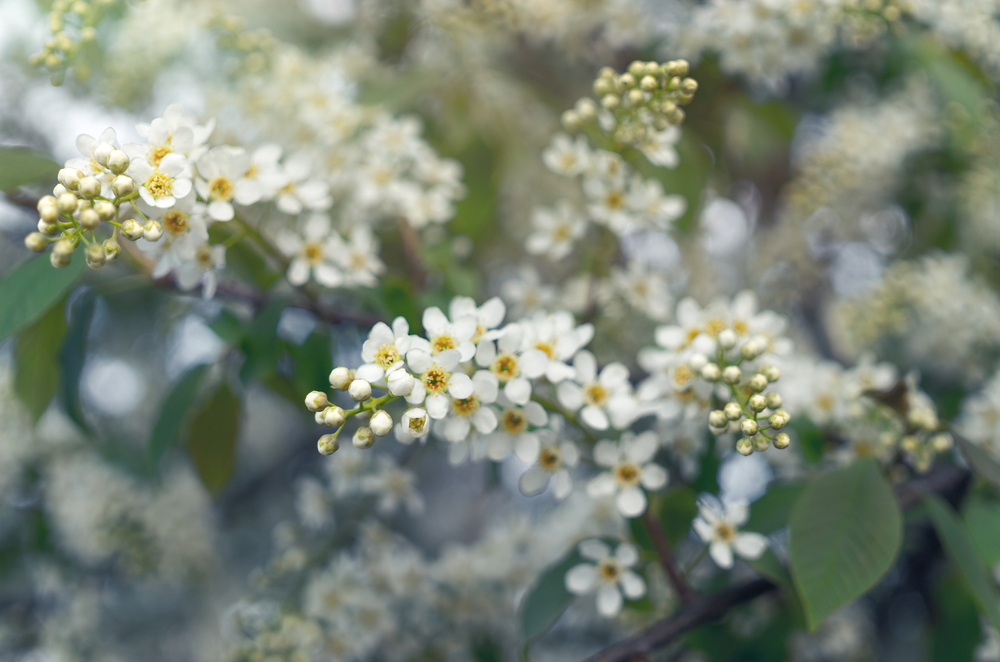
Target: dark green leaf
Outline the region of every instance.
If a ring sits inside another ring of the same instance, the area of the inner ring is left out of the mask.
[[[280,320],[281,314],[285,306],[284,302],[278,301],[270,304],[262,310],[250,324],[242,341],[241,346],[246,358],[240,370],[240,378],[243,384],[249,384],[259,380],[275,368],[278,356],[277,345],[277,326]]]
[[[242,321],[228,310],[222,309],[218,317],[208,325],[222,341],[230,345],[235,345],[242,339],[244,330]]]
[[[519,612],[519,618],[522,636],[525,642],[529,642],[541,636],[551,628],[562,613],[575,598],[565,587],[565,575],[572,567],[584,561],[575,548],[574,550],[544,572],[523,598]]]
[[[85,262],[82,255],[77,255],[68,267],[57,269],[52,266],[47,255],[39,255],[21,265],[0,281],[0,341],[35,322],[61,298],[76,280],[84,268]]]
[[[0,147],[0,191],[7,191],[23,185],[54,177],[61,167],[58,163],[29,149],[23,148]]]
[[[295,366],[292,382],[303,397],[312,390],[325,390],[329,388],[329,375],[333,367],[332,362],[330,340],[329,336],[324,333],[312,333],[301,346],[287,343],[287,351]]]
[[[936,662],[953,662],[957,660],[974,660],[974,649],[982,639],[976,605],[956,573],[951,573],[936,584],[932,597],[934,610],[933,628],[929,632],[931,661]]]
[[[238,399],[224,382],[213,394],[201,409],[197,411],[191,421],[187,442],[188,449],[200,476],[208,489],[215,494],[225,483],[232,473],[240,410],[240,404]]]
[[[65,301],[61,300],[46,313],[34,324],[26,328],[19,334],[15,351],[16,368],[15,383],[15,390],[20,398],[24,402],[35,421],[39,419],[58,390],[59,378],[58,351],[67,329],[65,318]]]
[[[85,292],[78,297],[70,307],[70,321],[68,329],[59,352],[59,363],[61,370],[61,376],[59,392],[67,415],[84,430],[90,430],[81,407],[79,395],[79,384],[87,354],[87,339],[94,310],[96,298],[91,292]]]
[[[876,463],[870,459],[861,459],[847,467],[817,477],[806,486],[792,511],[790,521],[790,557],[793,580],[802,600],[810,630],[814,630],[830,614],[868,590],[888,571],[895,559],[902,541],[902,517],[892,490],[880,473]]]
[[[781,485],[772,485],[765,494],[752,504],[750,516],[745,528],[752,531],[769,534],[782,528],[787,525],[790,514],[798,498],[805,487],[805,483],[790,483]]]
[[[991,483],[996,487],[1000,487],[1000,464],[992,454],[984,449],[960,436],[955,435],[960,450],[973,472]]]
[[[806,416],[797,417],[792,420],[791,426],[795,433],[795,437],[801,447],[804,458],[811,463],[817,462],[823,455],[823,449],[824,443],[822,431]]]
[[[963,507],[963,517],[970,534],[981,556],[987,567],[992,567],[1000,561],[1000,504],[995,500],[976,495],[968,497]]]
[[[922,499],[944,548],[980,608],[987,617],[994,628],[1000,629],[1000,597],[996,585],[982,561],[968,530],[948,503],[935,494],[925,494]]]
[[[166,450],[172,446],[180,437],[189,413],[196,401],[202,381],[209,368],[208,364],[200,364],[191,368],[179,378],[166,398],[152,431],[148,446],[148,450],[151,464],[155,467]]]
[[[679,487],[668,492],[661,501],[659,507],[659,518],[668,542],[672,546],[676,546],[690,530],[692,521],[697,514],[697,494],[690,487]]]

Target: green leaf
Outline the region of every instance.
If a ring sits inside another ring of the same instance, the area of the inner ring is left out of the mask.
[[[244,330],[243,324],[239,318],[224,307],[218,317],[208,325],[222,341],[230,345],[236,345],[243,337]]]
[[[807,462],[814,463],[818,461],[823,455],[823,449],[824,443],[822,431],[807,417],[803,416],[793,418],[791,426],[795,433],[795,436],[802,450],[803,456]]]
[[[679,487],[668,492],[661,501],[659,511],[659,518],[666,537],[671,546],[676,546],[690,530],[692,521],[697,514],[697,494],[690,487]]]
[[[995,486],[1000,488],[1000,464],[992,453],[958,435],[954,435],[960,450],[967,463],[975,473]]]
[[[178,379],[165,400],[151,434],[148,446],[148,451],[151,464],[155,467],[164,453],[180,438],[185,422],[197,398],[202,381],[209,368],[208,364],[199,364],[189,369]]]
[[[58,350],[67,329],[65,318],[65,300],[61,300],[46,313],[34,324],[26,328],[19,334],[15,351],[16,371],[14,387],[17,394],[27,407],[35,421],[39,419],[58,390],[59,378]]]
[[[932,593],[933,615],[933,627],[929,633],[929,644],[930,659],[934,662],[953,662],[957,660],[975,660],[974,651],[982,638],[976,604],[955,572],[951,572],[937,583]]]
[[[47,255],[39,255],[21,265],[0,281],[0,341],[36,321],[66,293],[82,272],[85,262],[82,255],[77,255],[75,260],[67,267],[58,270],[52,266]]]
[[[241,346],[246,358],[240,370],[240,379],[245,385],[259,380],[274,369],[278,359],[277,342],[277,327],[285,305],[283,301],[276,301],[264,307],[250,324],[242,341]]]
[[[79,395],[79,384],[87,354],[87,338],[94,312],[96,297],[89,291],[79,296],[70,307],[70,322],[64,339],[59,351],[59,364],[61,371],[61,376],[59,392],[67,415],[83,430],[90,430],[82,410]]]
[[[791,511],[805,487],[805,483],[789,483],[780,485],[772,485],[765,494],[752,504],[749,518],[744,528],[748,530],[768,534],[775,532],[787,525]]]
[[[790,575],[787,569],[781,562],[772,549],[767,548],[762,556],[754,560],[745,560],[746,564],[760,575],[774,582],[783,588],[789,589],[793,588],[793,583]]]
[[[1000,561],[1000,505],[998,501],[975,495],[966,499],[963,509],[963,517],[970,534],[981,556],[987,567],[992,567]]]
[[[845,468],[821,475],[808,483],[792,511],[790,521],[790,561],[794,583],[802,600],[810,630],[814,630],[830,614],[867,591],[888,571],[895,559],[902,541],[902,516],[891,488],[881,475],[875,462],[870,459],[862,459]]]
[[[295,366],[292,382],[301,395],[297,400],[301,400],[307,393],[313,390],[325,390],[329,388],[329,375],[333,367],[332,362],[330,337],[324,333],[312,333],[300,347],[291,343],[286,343],[286,349]]]
[[[238,399],[224,382],[195,414],[192,419],[187,440],[187,446],[200,476],[208,489],[214,494],[226,483],[232,472],[240,410],[240,404]]]
[[[980,608],[987,617],[994,628],[1000,629],[1000,597],[996,585],[979,556],[968,530],[948,503],[934,493],[924,494],[922,500],[945,550]]]
[[[574,566],[584,561],[575,547],[575,548],[558,562],[544,571],[522,600],[519,612],[519,619],[523,641],[529,643],[546,633],[575,598],[565,587],[565,575]]]
[[[61,167],[58,163],[29,149],[23,148],[0,147],[0,190],[8,191],[22,185],[31,183],[55,176]]]

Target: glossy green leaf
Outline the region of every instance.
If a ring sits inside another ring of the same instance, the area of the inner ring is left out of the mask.
[[[993,499],[989,499],[983,496],[974,495],[967,498],[963,508],[963,518],[980,555],[987,567],[991,567],[1000,562],[1000,503]]]
[[[862,459],[849,466],[817,477],[806,486],[792,511],[790,521],[790,560],[793,579],[804,606],[809,627],[812,631],[831,613],[869,590],[892,566],[902,542],[902,516],[891,488],[882,476],[874,460]]]
[[[200,364],[189,369],[178,379],[167,396],[152,431],[148,445],[148,450],[151,464],[155,467],[166,450],[173,446],[180,437],[189,414],[196,401],[203,380],[209,368],[208,364]]]
[[[572,567],[584,561],[575,547],[571,552],[546,570],[524,596],[519,611],[519,619],[523,640],[527,643],[538,638],[550,629],[569,605],[576,598],[565,588],[565,575]]]
[[[59,364],[61,372],[59,391],[65,411],[70,418],[84,430],[89,430],[81,405],[79,394],[79,384],[87,356],[87,338],[94,312],[96,297],[90,292],[85,292],[70,305],[70,320],[66,334],[59,352]]]
[[[286,343],[286,350],[294,363],[294,371],[292,382],[303,397],[307,393],[313,390],[325,390],[329,388],[329,375],[332,369],[331,342],[329,336],[324,333],[312,333],[301,346],[290,343]]]
[[[782,528],[788,524],[790,514],[798,498],[805,487],[805,483],[787,483],[789,484],[771,485],[766,493],[752,504],[749,518],[744,528],[751,531],[769,534]]]
[[[65,317],[65,302],[62,300],[53,306],[34,324],[26,328],[19,334],[15,351],[16,371],[14,384],[16,393],[25,404],[35,421],[39,419],[58,390],[59,380],[58,352],[67,328]]]
[[[274,369],[278,359],[277,338],[277,327],[284,307],[284,302],[273,302],[260,311],[248,327],[240,345],[246,357],[240,371],[240,378],[243,384],[249,384],[259,380]]]
[[[0,147],[0,191],[8,191],[16,187],[50,178],[54,178],[61,166],[51,159],[29,149],[24,148]]]
[[[209,490],[215,493],[226,483],[230,476],[233,468],[240,411],[240,403],[227,384],[223,383],[194,415],[191,422],[187,439],[187,446],[201,479]]]
[[[996,487],[1000,487],[1000,463],[994,455],[977,445],[960,436],[955,435],[960,450],[973,472],[991,483]]]
[[[230,345],[235,345],[242,339],[244,331],[243,324],[239,318],[226,309],[222,309],[217,318],[208,325],[222,341]]]
[[[58,301],[63,297],[84,269],[85,261],[82,255],[77,255],[68,267],[57,269],[52,266],[47,255],[39,255],[21,265],[0,281],[0,340],[17,332],[36,321]]]
[[[659,509],[659,518],[666,537],[671,546],[676,546],[690,530],[692,521],[698,513],[696,501],[698,496],[690,487],[679,487],[669,491],[660,502]]]
[[[995,583],[984,564],[966,527],[948,503],[935,494],[925,494],[922,499],[944,548],[980,608],[995,628],[1000,629],[1000,594]]]

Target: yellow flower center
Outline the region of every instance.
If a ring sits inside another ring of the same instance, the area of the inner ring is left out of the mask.
[[[589,405],[602,406],[607,402],[609,394],[606,388],[599,383],[595,382],[588,385],[584,388],[583,394],[585,402]]]
[[[440,393],[446,389],[451,375],[441,367],[434,365],[423,376],[424,384],[428,392],[435,393]]]
[[[715,531],[718,538],[723,542],[730,543],[734,540],[736,531],[734,527],[728,523],[723,521],[716,524],[715,527]]]
[[[502,384],[513,378],[519,376],[519,368],[517,358],[511,354],[505,353],[498,356],[494,361],[491,368],[497,375]]]
[[[601,579],[608,582],[616,581],[622,573],[622,568],[620,564],[616,559],[610,558],[606,558],[598,563],[598,573]]]
[[[674,373],[674,379],[677,385],[682,386],[688,385],[694,377],[694,373],[687,364],[683,364],[676,367]]]
[[[519,409],[509,409],[503,414],[502,424],[505,430],[511,434],[519,434],[525,431],[527,427],[527,420]]]
[[[154,166],[158,166],[164,157],[168,154],[172,153],[173,151],[169,146],[164,144],[165,145],[160,145],[154,148],[151,154],[151,162]]]
[[[732,326],[733,330],[739,335],[748,335],[749,331],[749,328],[747,324],[744,320],[737,320]]]
[[[414,417],[409,419],[408,426],[411,431],[417,432],[421,432],[426,422],[426,416],[422,417]]]
[[[163,224],[169,233],[176,235],[184,234],[189,230],[188,221],[189,215],[177,210],[172,210],[163,216]]]
[[[230,200],[233,194],[233,188],[231,182],[226,178],[220,176],[213,181],[210,186],[210,196],[215,199]]]
[[[453,337],[446,335],[436,337],[431,345],[435,353],[450,349],[454,349],[457,347],[457,343]]]
[[[546,471],[553,472],[559,468],[562,464],[561,457],[557,449],[550,447],[544,447],[539,454],[539,463]]]
[[[718,318],[714,318],[705,323],[705,331],[714,337],[721,331],[728,327],[725,322]]]
[[[623,487],[629,487],[639,485],[640,473],[641,469],[636,463],[625,461],[618,464],[615,468],[613,473],[619,485]]]
[[[387,343],[376,350],[374,357],[374,363],[385,370],[400,360],[400,355],[394,344]]]
[[[210,247],[206,245],[202,245],[197,248],[196,253],[196,260],[202,267],[207,268],[211,267],[213,264],[212,255]]]
[[[461,415],[468,416],[470,415],[479,408],[480,404],[475,395],[473,395],[464,399],[453,399],[453,405],[456,412]]]
[[[549,358],[549,359],[553,359],[555,355],[553,343],[542,341],[537,342],[534,347],[544,352]]]
[[[323,254],[322,247],[317,243],[308,241],[303,244],[302,253],[303,258],[310,264],[315,264],[322,260]]]
[[[605,203],[608,208],[613,209],[621,209],[624,205],[624,198],[618,191],[611,191],[605,198]]]
[[[162,172],[156,171],[149,177],[145,185],[150,194],[156,199],[171,195],[172,191],[172,186],[173,180]]]

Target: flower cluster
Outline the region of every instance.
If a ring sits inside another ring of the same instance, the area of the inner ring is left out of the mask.
[[[64,80],[67,68],[75,64],[75,73],[78,78],[85,79],[89,77],[90,71],[86,65],[77,61],[82,49],[94,43],[97,35],[96,26],[106,12],[116,4],[117,0],[57,0],[51,4],[48,17],[49,26],[52,36],[46,40],[41,51],[33,56],[30,61],[34,65],[42,65],[52,73],[51,79],[53,84],[59,84]]]

